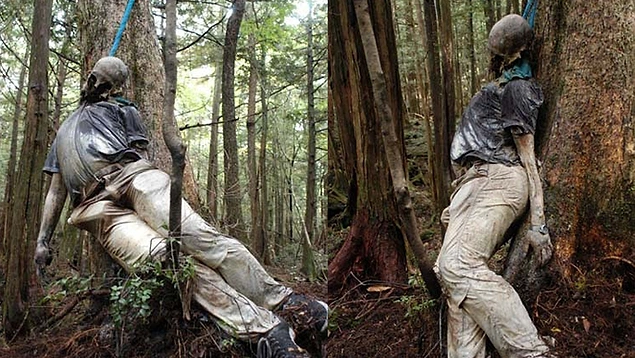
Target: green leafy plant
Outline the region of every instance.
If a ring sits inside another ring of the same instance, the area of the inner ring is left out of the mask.
[[[399,298],[396,302],[400,303],[405,306],[407,310],[405,316],[407,318],[415,317],[422,312],[431,308],[435,305],[436,300],[430,299],[423,295],[404,295]]]
[[[67,295],[77,295],[89,290],[93,276],[86,277],[74,276],[59,279],[50,284],[48,291],[49,293],[41,299],[40,304],[45,304],[62,301]]]
[[[186,282],[195,275],[195,269],[193,263],[190,258],[184,258],[180,264],[178,269],[164,269],[161,262],[155,261],[147,261],[140,265],[136,266],[134,272],[127,278],[123,280],[120,284],[112,286],[110,298],[111,305],[110,309],[113,322],[117,328],[122,328],[128,320],[136,321],[140,320],[145,324],[153,311],[150,306],[150,300],[154,292],[166,283],[171,283],[178,291],[181,284]]]

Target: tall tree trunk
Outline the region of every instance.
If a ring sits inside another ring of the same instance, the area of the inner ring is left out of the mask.
[[[227,24],[223,57],[223,88],[222,101],[223,123],[224,169],[224,197],[225,209],[224,224],[228,227],[229,235],[246,241],[241,201],[242,195],[239,182],[239,169],[238,150],[236,134],[235,102],[234,93],[234,72],[236,56],[236,50],[239,31],[245,9],[245,0],[235,0],[233,4],[233,10]]]
[[[425,23],[427,38],[428,62],[428,69],[430,88],[430,96],[432,100],[432,105],[434,120],[434,176],[435,202],[439,214],[448,205],[449,201],[450,164],[449,153],[450,140],[449,136],[447,114],[447,108],[443,86],[441,69],[439,65],[439,47],[437,31],[437,17],[434,0],[424,0]]]
[[[169,150],[172,160],[169,218],[169,236],[167,256],[170,260],[169,265],[173,268],[178,268],[178,262],[181,232],[182,190],[186,148],[183,144],[175,122],[174,110],[177,82],[177,67],[176,52],[177,48],[176,29],[177,11],[176,0],[166,0],[165,6],[166,20],[166,28],[163,52],[166,79],[164,92],[165,96],[163,107],[163,116],[162,125],[164,140]]]
[[[436,298],[441,294],[440,287],[438,283],[419,236],[416,219],[408,187],[405,168],[405,154],[400,148],[400,139],[395,128],[402,119],[394,116],[388,101],[388,91],[370,17],[367,0],[354,0],[355,8],[368,71],[370,78],[376,114],[379,118],[383,142],[394,192],[401,217],[402,230],[409,242],[419,266],[421,274],[431,295]],[[400,133],[401,138],[404,133]]]
[[[314,64],[313,53],[313,28],[312,14],[313,8],[312,1],[309,1],[309,12],[307,24],[307,59],[306,63],[307,69],[307,115],[308,137],[307,166],[306,197],[306,205],[304,218],[305,232],[302,243],[302,272],[312,281],[315,279],[316,275],[312,244],[315,237],[315,223],[317,199],[315,194],[316,190],[316,130],[315,115],[314,92],[314,73],[313,68]]]
[[[544,169],[547,218],[555,244],[555,262],[565,277],[569,277],[576,267],[593,268],[603,257],[616,256],[634,261],[635,229],[635,139],[635,97],[635,10],[632,0],[590,3],[580,0],[574,0],[566,6],[559,2],[540,2],[537,34],[542,45],[539,56],[537,76],[543,87],[546,99],[544,123],[539,129],[538,148],[544,159]]]
[[[277,167],[273,170],[275,186],[273,190],[275,197],[275,215],[274,230],[275,234],[274,243],[275,252],[279,252],[280,248],[282,248],[285,243],[284,228],[285,196],[283,190],[284,186],[281,172],[283,170]]]
[[[286,197],[287,207],[285,218],[286,216],[286,240],[289,242],[293,242],[294,238],[294,226],[293,219],[294,207],[293,184],[293,175],[294,169],[295,153],[289,161],[289,166],[288,171],[285,175],[286,189]]]
[[[469,0],[468,29],[469,50],[470,72],[470,97],[474,95],[478,91],[478,86],[476,74],[476,56],[474,40],[474,13],[473,0]]]
[[[251,218],[250,243],[258,257],[262,258],[265,251],[262,234],[262,228],[260,218],[259,180],[256,157],[256,96],[258,80],[255,37],[251,32],[248,37],[248,46],[250,67],[249,72],[248,104],[247,117],[248,153],[248,168],[249,190]]]
[[[26,75],[27,71],[27,67],[23,66],[20,73],[17,91],[15,98],[15,105],[12,120],[11,141],[9,159],[5,181],[5,187],[2,211],[0,217],[0,236],[1,240],[0,245],[0,252],[5,253],[7,235],[6,235],[9,222],[12,216],[9,210],[14,201],[13,198],[14,185],[19,183],[14,180],[16,172],[18,138],[19,124],[22,114],[22,100]],[[28,61],[28,50],[25,54],[25,63]]]
[[[453,28],[450,1],[440,1],[438,4],[439,31],[440,35],[439,40],[441,44],[441,57],[443,65],[442,70],[445,112],[444,129],[443,137],[448,140],[445,145],[449,154],[450,142],[454,134],[456,119],[456,87],[455,82],[458,78],[454,74],[458,72],[456,69]],[[448,155],[443,164],[443,173],[444,179],[448,184],[453,178],[451,167],[450,160]]]
[[[336,294],[347,285],[350,272],[355,272],[359,279],[373,278],[388,282],[403,282],[406,277],[406,263],[404,237],[399,227],[397,204],[392,189],[390,174],[376,114],[371,99],[373,95],[368,70],[365,63],[361,39],[352,2],[332,2],[328,4],[329,22],[329,63],[337,64],[338,68],[329,67],[329,81],[335,117],[330,131],[337,131],[339,155],[343,158],[344,167],[342,171],[345,175],[347,184],[348,210],[352,213],[353,219],[348,236],[328,267],[329,292]],[[389,1],[372,1],[370,15],[377,40],[378,50],[388,89],[388,102],[396,118],[403,118],[403,106],[397,66],[396,47]],[[401,121],[396,121],[396,131],[401,134],[398,147],[403,156],[403,130]]]
[[[67,60],[62,57],[59,57],[58,62],[57,74],[56,79],[56,90],[54,100],[54,109],[52,118],[52,122],[55,129],[59,128],[61,113],[63,93],[64,93],[64,87],[66,79],[67,65]]]
[[[219,113],[221,97],[222,77],[222,62],[218,61],[215,66],[214,94],[212,108],[212,119],[213,123],[210,127],[210,134],[209,155],[207,181],[207,204],[210,216],[216,220],[218,220],[218,192],[219,188],[218,181],[218,129],[219,125],[218,123],[220,118]]]
[[[30,58],[25,132],[17,175],[14,185],[15,190],[14,203],[8,212],[13,216],[6,231],[11,239],[7,243],[7,261],[5,273],[6,277],[3,305],[3,323],[5,336],[11,339],[14,335],[25,331],[29,327],[24,322],[26,305],[29,299],[29,283],[33,282],[32,258],[35,241],[39,228],[43,186],[43,176],[42,169],[47,152],[48,140],[48,64],[49,42],[52,13],[52,0],[35,0],[34,5]]]
[[[273,263],[277,248],[270,243],[269,229],[269,194],[267,172],[267,145],[269,129],[268,126],[268,78],[266,64],[266,53],[263,47],[262,54],[262,58],[260,62],[261,94],[261,135],[260,142],[259,165],[258,173],[259,173],[261,185],[260,205],[262,236],[264,252],[263,260],[265,264],[269,265]]]
[[[486,20],[486,32],[489,33],[489,32],[494,25],[496,21],[496,16],[495,9],[494,0],[484,0],[483,3],[483,7],[484,13]]]

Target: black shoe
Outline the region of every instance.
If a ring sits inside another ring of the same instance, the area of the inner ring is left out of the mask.
[[[286,322],[282,321],[268,332],[267,335],[261,338],[258,343],[257,350],[257,358],[310,358],[307,352],[296,344],[294,340],[294,332]]]
[[[300,335],[307,333],[315,334],[317,336],[321,336],[325,335],[328,327],[328,306],[326,303],[313,298],[310,298],[302,294],[292,293],[279,307],[277,311],[281,316],[293,326],[296,332]]]

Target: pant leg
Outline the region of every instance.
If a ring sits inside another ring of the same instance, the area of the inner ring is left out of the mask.
[[[290,294],[291,290],[274,280],[244,245],[237,240],[222,234],[193,211],[187,202],[183,201],[182,206],[182,250],[217,271],[231,287],[257,304],[268,309],[274,308]],[[167,174],[159,170],[151,170],[137,175],[133,181],[126,196],[139,216],[153,228],[166,236],[169,220],[169,201],[170,179]]]
[[[485,358],[486,350],[486,338],[485,333],[472,318],[463,308],[452,305],[448,305],[447,320],[447,348],[448,358]]]
[[[132,272],[135,266],[151,258],[160,258],[165,255],[166,247],[162,235],[154,230],[138,217],[135,212],[129,209],[123,208],[108,200],[102,200],[89,205],[77,207],[71,215],[70,223],[88,231],[97,238],[112,258],[120,264],[128,272]],[[193,297],[197,302],[217,319],[223,329],[241,339],[256,339],[279,323],[279,319],[269,310],[263,308],[235,290],[226,282],[222,276],[211,268],[195,260],[196,277]]]
[[[435,269],[448,296],[449,311],[472,317],[470,321],[454,319],[448,320],[449,330],[457,331],[460,336],[470,337],[474,322],[484,331],[503,357],[533,357],[543,355],[547,348],[540,338],[519,297],[507,282],[488,268],[487,262],[503,239],[505,232],[526,206],[528,196],[526,175],[522,167],[508,167],[498,164],[483,164],[470,169],[453,195],[450,207],[450,220],[444,241]],[[457,357],[468,357],[463,352],[478,352],[480,344],[476,339],[456,340]],[[458,325],[467,322],[466,326]]]
[[[203,264],[195,261],[196,279],[196,286],[193,297],[203,308],[217,318],[219,324],[224,330],[241,339],[255,341],[281,321],[273,312],[258,305],[229,285],[219,273]]]

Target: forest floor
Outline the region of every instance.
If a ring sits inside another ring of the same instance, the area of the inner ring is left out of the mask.
[[[188,321],[181,317],[181,307],[175,290],[165,290],[156,292],[150,305],[154,310],[146,322],[141,324],[128,324],[123,331],[115,330],[112,321],[112,314],[109,310],[110,290],[99,290],[77,294],[63,291],[57,292],[54,289],[48,292],[49,297],[57,296],[59,302],[54,305],[46,304],[39,307],[32,307],[32,313],[39,316],[30,320],[39,323],[32,326],[26,336],[0,342],[0,358],[99,358],[122,357],[130,358],[215,357],[255,357],[256,346],[238,341],[219,329],[200,308],[192,306],[192,318]],[[307,294],[323,300],[327,298],[326,282],[309,283],[293,268],[266,267],[273,277],[298,292]],[[308,348],[318,356],[318,346],[313,346]]]
[[[547,285],[525,305],[540,334],[553,345],[552,351],[562,358],[635,358],[635,266],[632,261],[619,258],[592,259],[585,267],[577,267],[570,280],[561,279],[549,268]],[[439,305],[429,299],[417,275],[411,272],[409,283],[392,283],[360,282],[336,297],[330,297],[331,319],[331,333],[326,347],[330,358],[344,357],[353,358],[384,357],[388,358],[417,357],[446,357],[444,349],[446,339],[445,326],[440,327]],[[420,221],[420,228],[430,231],[432,239],[427,243],[429,252],[438,252],[441,242],[441,234],[433,229],[436,225]],[[425,217],[425,212],[430,212],[429,201],[425,199],[425,193],[414,191],[414,197],[418,218]],[[489,263],[495,268],[501,266],[505,251],[495,254],[496,262]],[[347,234],[346,230],[331,234],[341,241]],[[499,358],[488,342],[489,358]],[[521,297],[528,297],[521,292]]]

